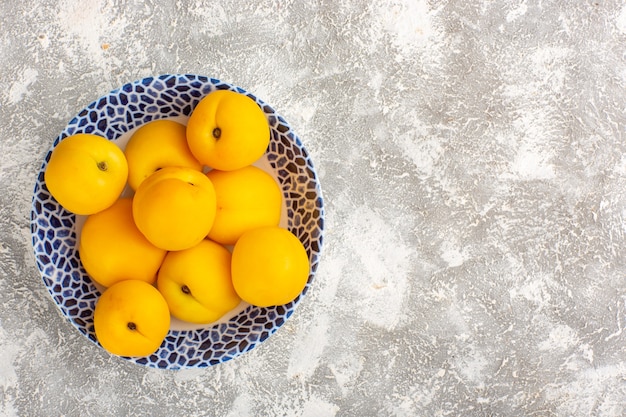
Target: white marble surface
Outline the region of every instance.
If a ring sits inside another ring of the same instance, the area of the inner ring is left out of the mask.
[[[626,414],[626,6],[622,1],[454,0],[293,1],[105,0],[5,0],[0,3],[0,184],[0,416],[622,416]],[[325,246],[315,285],[287,324],[260,346],[232,361],[208,369],[167,372],[138,367],[98,349],[63,318],[42,284],[34,263],[29,232],[30,199],[37,171],[52,141],[76,112],[108,91],[144,76],[177,72],[204,74],[244,87],[275,107],[293,125],[313,157],[321,179],[327,212]]]

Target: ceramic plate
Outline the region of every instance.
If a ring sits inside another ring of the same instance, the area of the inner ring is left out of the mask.
[[[38,268],[44,284],[63,315],[86,337],[100,347],[93,328],[93,309],[102,289],[93,283],[83,268],[77,250],[77,242],[84,217],[75,215],[62,208],[48,192],[43,175],[53,149],[65,137],[78,133],[91,133],[103,136],[123,147],[134,130],[146,123],[156,119],[169,118],[185,123],[197,103],[210,92],[219,89],[228,89],[247,95],[256,101],[266,114],[271,128],[270,146],[257,164],[275,177],[282,189],[285,200],[280,224],[296,235],[304,245],[310,260],[311,269],[306,287],[296,299],[285,305],[263,308],[242,304],[218,322],[203,327],[191,326],[175,321],[163,343],[155,353],[147,357],[124,357],[129,361],[154,368],[173,369],[206,367],[230,360],[252,349],[278,330],[290,316],[311,285],[318,266],[323,237],[324,211],[320,185],[311,158],[302,143],[289,124],[266,103],[243,89],[213,78],[195,75],[176,75],[166,74],[129,83],[96,100],[78,113],[54,141],[47,154],[37,177],[32,201],[31,220],[32,243]]]

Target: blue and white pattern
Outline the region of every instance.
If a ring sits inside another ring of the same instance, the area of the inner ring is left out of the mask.
[[[154,119],[189,116],[199,101],[210,92],[219,89],[228,89],[247,95],[256,101],[267,115],[271,130],[271,139],[266,156],[282,189],[287,209],[288,227],[303,243],[309,256],[311,267],[310,275],[305,289],[295,300],[285,305],[266,308],[249,306],[227,322],[197,330],[171,330],[158,350],[152,356],[124,358],[136,363],[156,368],[175,369],[210,366],[230,360],[253,348],[278,330],[291,315],[299,302],[309,289],[318,266],[324,230],[324,209],[320,186],[312,161],[302,143],[287,122],[267,104],[241,88],[204,76],[167,74],[130,83],[93,102],[73,118],[54,142],[40,170],[34,190],[31,215],[31,232],[36,261],[44,283],[60,310],[81,333],[98,345],[93,326],[93,310],[100,293],[82,267],[77,250],[76,216],[62,208],[50,194],[45,185],[44,173],[52,151],[57,144],[66,137],[78,133],[92,133],[114,140],[133,129]]]

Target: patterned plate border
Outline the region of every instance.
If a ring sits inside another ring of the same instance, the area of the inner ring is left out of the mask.
[[[77,253],[76,216],[59,206],[47,190],[43,175],[53,149],[65,137],[78,133],[91,133],[115,140],[125,133],[152,120],[164,118],[188,117],[199,101],[211,91],[225,89],[239,92],[253,98],[266,114],[272,132],[266,156],[275,176],[282,188],[287,210],[287,228],[299,238],[305,247],[310,260],[311,270],[306,287],[296,299],[285,305],[264,308],[249,306],[226,322],[195,330],[170,330],[160,348],[149,357],[123,357],[137,364],[163,369],[199,368],[219,364],[234,358],[252,349],[278,330],[293,313],[295,308],[311,286],[318,266],[323,239],[324,211],[321,189],[313,163],[301,141],[288,123],[267,104],[243,89],[210,77],[188,74],[165,74],[155,77],[150,77],[126,84],[93,102],[75,116],[56,139],[47,154],[37,177],[32,200],[31,219],[31,234],[36,263],[45,286],[62,313],[81,333],[98,346],[93,327],[93,310],[100,293],[83,268]]]

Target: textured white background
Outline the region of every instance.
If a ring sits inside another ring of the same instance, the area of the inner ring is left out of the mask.
[[[626,104],[626,7],[622,1],[458,0],[267,1],[123,0],[2,0],[0,12],[0,416],[578,416],[622,416],[626,414]],[[202,370],[166,372],[143,368],[108,355],[79,334],[61,315],[43,285],[34,264],[29,233],[30,201],[36,174],[52,141],[81,108],[120,85],[146,76],[177,72],[204,74],[238,85],[267,101],[292,124],[312,156],[321,179],[327,212],[325,246],[315,285],[284,327],[256,349],[226,364]]]

